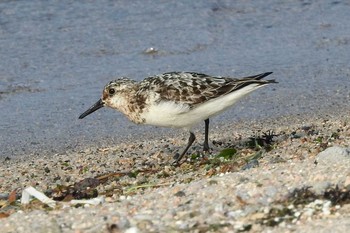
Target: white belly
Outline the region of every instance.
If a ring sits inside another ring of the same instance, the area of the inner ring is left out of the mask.
[[[230,107],[240,99],[254,90],[262,86],[263,85],[252,84],[232,93],[213,99],[198,105],[194,108],[190,109],[190,107],[186,104],[181,104],[169,101],[163,101],[156,105],[151,105],[149,110],[142,114],[142,118],[144,118],[146,124],[165,127],[184,128],[190,128],[194,125],[204,120],[221,113]]]

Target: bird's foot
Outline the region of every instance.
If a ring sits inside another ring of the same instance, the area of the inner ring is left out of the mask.
[[[171,165],[176,167],[182,164],[179,163],[182,157],[179,153],[176,153],[173,157],[174,160]]]
[[[209,147],[208,143],[204,143],[203,146],[203,152],[209,152],[211,148]]]
[[[181,166],[180,165],[179,161],[175,160],[170,164],[175,167]]]

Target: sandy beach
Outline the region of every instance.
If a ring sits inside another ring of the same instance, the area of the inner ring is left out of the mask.
[[[18,196],[25,187],[32,186],[58,201],[55,209],[34,200],[28,205],[24,206],[16,202],[9,203],[9,198],[1,198],[1,232],[245,232],[344,232],[350,227],[350,175],[349,171],[350,159],[350,127],[348,118],[326,116],[300,121],[286,118],[276,119],[266,122],[247,122],[238,126],[228,125],[224,128],[216,128],[211,135],[211,153],[206,155],[196,152],[201,150],[200,142],[204,138],[199,136],[194,147],[184,163],[179,167],[171,167],[172,155],[184,145],[186,136],[150,141],[146,140],[104,148],[91,148],[87,150],[49,156],[4,159],[1,164],[0,175],[0,192],[3,196],[15,191]],[[104,203],[96,205],[68,205],[69,200],[83,196],[91,199],[97,196],[104,196]]]

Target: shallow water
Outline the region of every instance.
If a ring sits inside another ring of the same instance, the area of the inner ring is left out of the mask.
[[[83,148],[92,145],[106,145],[140,137],[151,137],[172,132],[151,127],[140,127],[129,122],[119,113],[105,108],[82,120],[77,117],[99,98],[104,84],[118,76],[127,76],[140,80],[150,75],[171,71],[194,71],[217,75],[245,76],[270,71],[275,73],[270,77],[279,80],[278,85],[262,88],[240,102],[235,108],[216,118],[212,122],[236,123],[240,120],[266,118],[294,114],[302,115],[312,112],[319,114],[334,111],[349,113],[350,55],[350,1],[279,1],[275,0],[261,1],[142,1],[34,1],[0,1],[0,157],[37,153],[62,153],[67,150]]]

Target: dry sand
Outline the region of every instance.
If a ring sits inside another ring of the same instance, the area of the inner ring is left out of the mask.
[[[83,151],[73,151],[63,154],[32,156],[7,159],[1,162],[0,177],[0,218],[1,232],[244,232],[346,232],[350,227],[350,150],[350,121],[345,117],[321,117],[283,118],[260,122],[243,122],[239,125],[230,125],[217,127],[211,130],[210,138],[212,150],[210,154],[198,155],[201,150],[202,132],[196,132],[197,140],[186,160],[180,167],[171,167],[172,156],[186,144],[187,134],[181,134],[175,138],[160,139],[155,141],[137,140],[128,144],[117,145],[106,148],[90,148]],[[21,191],[29,185],[53,198],[62,199],[54,209],[35,200],[25,206],[19,203]],[[67,205],[68,200],[85,197],[92,198],[96,196],[104,196],[104,203],[95,206],[83,205]],[[16,193],[17,201],[13,198]]]

